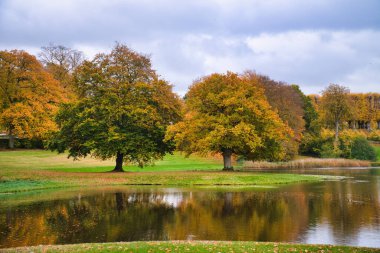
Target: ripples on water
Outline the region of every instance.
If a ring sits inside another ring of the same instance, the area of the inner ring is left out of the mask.
[[[346,169],[344,170],[307,170],[312,174],[322,174],[343,175],[348,177],[344,180],[307,184],[300,184],[277,187],[249,188],[149,188],[145,187],[139,188],[123,187],[113,188],[79,189],[68,191],[47,191],[0,196],[0,248],[31,245],[148,240],[225,240],[274,241],[308,243],[321,243],[380,247],[380,170]]]

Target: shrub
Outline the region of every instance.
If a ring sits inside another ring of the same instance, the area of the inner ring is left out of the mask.
[[[320,138],[321,137],[313,134],[307,133],[303,136],[299,149],[300,154],[304,155],[320,157],[320,151],[322,147],[323,143],[323,140]]]
[[[371,131],[368,135],[368,140],[375,141],[380,141],[380,130],[375,130]]]
[[[376,161],[377,158],[375,149],[371,146],[367,139],[366,139],[362,137],[359,137],[355,138],[352,144],[351,151],[351,158],[362,160],[367,160]]]
[[[333,142],[325,142],[322,146],[320,152],[320,157],[325,158],[338,158],[342,156],[342,151],[339,149],[334,149],[334,147]]]

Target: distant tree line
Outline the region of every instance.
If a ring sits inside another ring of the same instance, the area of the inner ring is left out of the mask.
[[[230,72],[224,74],[214,73],[193,82],[184,98],[179,98],[172,90],[172,86],[154,71],[149,57],[136,52],[122,44],[116,43],[111,53],[100,53],[90,60],[86,60],[82,52],[59,45],[51,44],[42,48],[37,58],[22,50],[0,51],[0,129],[7,138],[9,147],[43,147],[67,153],[75,159],[89,155],[105,159],[116,159],[115,171],[123,171],[123,162],[138,164],[142,167],[177,149],[186,153],[219,154],[224,157],[224,169],[233,169],[232,162],[235,158],[251,160],[265,160],[274,161],[289,160],[300,154],[328,157],[339,157],[373,159],[357,155],[354,146],[368,146],[367,139],[380,140],[380,104],[380,94],[351,94],[348,88],[333,83],[319,95],[306,96],[297,85],[290,85],[250,71],[239,74]]]
[[[373,130],[380,129],[380,93],[350,93],[348,90],[347,95],[347,105],[348,111],[343,120],[344,128],[355,129],[364,129],[369,131]],[[311,98],[316,108],[319,108],[322,101],[323,96],[314,95],[310,95],[310,99]],[[329,122],[327,119],[324,124],[329,127]]]

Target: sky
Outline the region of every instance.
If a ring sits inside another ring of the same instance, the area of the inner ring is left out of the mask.
[[[41,47],[52,43],[83,51],[89,60],[97,53],[110,51],[117,41],[126,45],[140,53],[150,55],[153,67],[161,77],[170,82],[178,94],[184,95],[193,81],[201,77],[215,72],[222,73],[229,71],[241,73],[247,70],[252,70],[276,80],[299,85],[306,94],[318,94],[331,83],[339,84],[350,88],[351,92],[380,92],[380,0],[131,0],[0,0],[0,50],[23,49],[35,55],[39,53]]]

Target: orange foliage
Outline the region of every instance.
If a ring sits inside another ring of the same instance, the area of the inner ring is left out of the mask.
[[[42,66],[35,57],[23,51],[15,50],[10,51],[0,51],[0,126],[8,132],[8,134],[17,136],[20,138],[43,138],[47,132],[55,130],[56,126],[53,120],[53,117],[57,111],[60,103],[67,101],[67,95],[59,82],[54,79],[49,73],[44,70]]]

